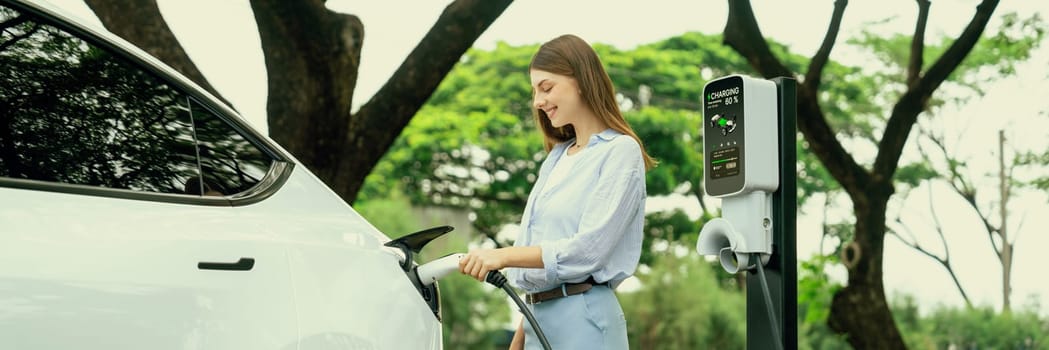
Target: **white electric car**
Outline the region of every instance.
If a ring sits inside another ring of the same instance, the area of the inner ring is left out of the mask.
[[[236,113],[179,74],[116,36],[71,19],[47,5],[21,0],[0,0],[0,299],[0,349],[441,349],[440,309],[435,286],[421,286],[412,277],[411,253],[427,240],[391,242],[272,140],[252,130]]]

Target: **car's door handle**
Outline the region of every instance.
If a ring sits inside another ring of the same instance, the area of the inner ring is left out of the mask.
[[[216,270],[239,271],[250,271],[253,267],[255,262],[255,258],[243,257],[240,260],[234,263],[216,262],[198,262],[198,269],[203,270]]]

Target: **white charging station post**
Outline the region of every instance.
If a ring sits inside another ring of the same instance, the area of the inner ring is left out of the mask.
[[[699,254],[718,256],[723,267],[730,273],[754,269],[761,273],[747,274],[747,349],[797,348],[796,200],[796,80],[789,78],[759,79],[738,75],[731,75],[707,82],[703,93],[704,186],[707,194],[722,199],[722,218],[716,218],[703,225],[697,245]]]

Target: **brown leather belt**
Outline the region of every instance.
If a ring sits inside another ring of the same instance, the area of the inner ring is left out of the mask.
[[[565,283],[560,287],[540,292],[525,295],[525,301],[529,304],[535,304],[568,296],[575,295],[587,292],[595,286],[600,285],[607,285],[607,282],[601,283],[597,283],[592,276],[585,281],[578,283]]]

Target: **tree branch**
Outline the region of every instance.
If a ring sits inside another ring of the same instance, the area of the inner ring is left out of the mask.
[[[827,215],[829,206],[831,201],[830,196],[828,192],[824,192],[824,201],[822,209],[821,236],[819,246],[819,254],[823,256],[823,249],[825,242],[826,237],[830,234],[829,230],[828,215]],[[843,239],[839,241],[839,246],[843,246]],[[838,249],[835,249],[835,255]]]
[[[5,31],[10,28],[19,25],[28,21],[28,17],[24,15],[19,15],[15,17],[2,22],[0,22],[0,32]]]
[[[403,128],[418,109],[422,106],[446,75],[454,66],[473,43],[506,8],[512,0],[457,0],[447,6],[435,24],[408,56],[394,74],[357,113],[364,123],[390,126],[391,122]]]
[[[32,29],[22,34],[18,35],[14,35],[8,40],[0,44],[0,53],[6,50],[10,47],[16,44],[22,40],[30,37],[40,30],[40,25],[35,23]]]
[[[939,237],[940,241],[945,253],[944,260],[949,266],[950,254],[946,239],[943,231],[943,227],[938,217],[938,215],[935,209],[932,190],[930,184],[928,193],[929,199],[929,209],[933,219],[935,227],[935,230]]]
[[[896,230],[892,229],[888,229],[887,232],[891,236],[897,238],[900,242],[924,255],[935,260],[942,265],[946,265],[946,261],[942,258],[935,254],[925,249],[919,244],[915,241],[910,241],[902,237]],[[906,226],[898,219],[894,220],[902,226]],[[913,238],[913,233],[909,233],[909,229],[905,229]]]
[[[798,91],[798,127],[813,151],[832,175],[854,199],[867,189],[870,179],[866,170],[859,166],[850,153],[846,152],[827,122],[819,104],[818,91],[806,81],[800,84]],[[724,43],[746,58],[752,67],[764,77],[786,76],[790,77],[795,75],[773,55],[759,29],[750,4],[745,0],[729,0],[729,13],[724,32]],[[846,2],[836,2],[836,11],[843,10]],[[836,36],[828,33],[827,38],[832,38]],[[826,45],[828,55],[831,46]]]
[[[85,2],[98,17],[106,29],[133,44],[168,65],[200,86],[232,108],[234,107],[220,95],[208,81],[195,65],[178,41],[162,17],[156,0],[85,0]]]
[[[1013,236],[1012,242],[1008,242],[1008,244],[1013,245],[1018,241],[1020,233],[1023,233],[1022,229],[1026,218],[1026,211],[1021,217],[1018,225]]]
[[[793,77],[794,73],[781,63],[772,53],[758,26],[751,7],[748,0],[728,0],[729,12],[724,33],[724,43],[740,53],[750,64],[757,71],[765,78],[780,77]]]
[[[513,0],[456,0],[447,6],[434,25],[390,78],[369,101],[362,105],[353,118],[349,126],[349,135],[343,149],[355,150],[357,157],[353,162],[340,162],[339,173],[351,173],[368,174],[444,78],[476,40],[510,4]],[[345,199],[350,193],[355,194],[357,190],[351,183],[339,190],[349,193],[340,193]],[[384,132],[374,133],[381,128]]]
[[[973,18],[959,37],[930,67],[927,73],[920,79],[918,91],[927,97],[956,69],[972,50],[984,31],[998,4],[999,0],[984,0],[978,6]]]
[[[913,88],[917,83],[920,76],[923,63],[924,45],[924,36],[929,12],[930,0],[916,0],[919,10],[916,26],[910,49],[910,56],[907,73],[907,84],[908,88]]]
[[[942,264],[948,272],[967,305],[968,308],[972,309],[972,303],[960,282],[950,263],[950,252],[944,232],[943,227],[933,204],[934,203],[932,190],[930,185],[929,192],[929,203],[930,211],[934,221],[936,230],[945,253],[944,259],[942,260]]]
[[[919,114],[924,111],[932,94],[969,54],[981,36],[998,3],[998,0],[984,0],[978,7],[972,19],[963,32],[916,83],[904,93],[894,107],[884,130],[882,139],[878,146],[879,151],[874,164],[873,175],[876,179],[888,181],[895,173],[904,146]]]
[[[972,303],[970,299],[964,289],[961,285],[956,274],[951,266],[948,264],[944,266],[948,272],[964,300],[967,306],[967,308],[972,309],[973,307]]]
[[[925,249],[918,244],[916,240],[912,242],[905,239],[894,230],[888,228],[887,233],[891,236],[897,238],[900,242],[924,255],[931,258],[945,268],[966,304],[968,308],[972,308],[972,303],[951,265],[949,259],[949,253],[944,236],[942,234],[942,230],[937,222],[937,231],[941,233],[940,237],[947,257],[941,258]],[[894,220],[913,238],[914,237],[909,228],[898,217]]]
[[[953,190],[963,198],[976,212],[984,226],[993,249],[1000,261],[1001,259],[1001,251],[993,239],[993,235],[998,229],[993,226],[976,203],[976,192],[975,188],[968,184],[961,175],[958,168],[956,160],[951,159],[944,143],[939,139],[930,135],[928,138],[947,161],[950,178],[948,182]],[[919,151],[925,161],[930,163],[930,158],[924,148],[919,144]],[[958,183],[961,183],[960,187]]]
[[[705,202],[704,198],[705,192],[702,188],[703,188],[702,183],[695,186],[691,186],[690,193],[696,197],[701,207],[702,213],[703,211],[703,216],[710,214],[709,210]]]
[[[834,4],[834,8],[830,24],[820,47],[810,62],[804,81],[804,84],[813,91],[818,91],[820,87],[821,83],[822,72],[828,60],[838,35],[844,11],[848,3],[848,0],[837,0]]]

